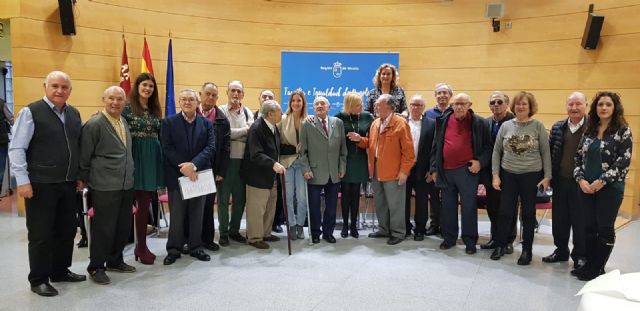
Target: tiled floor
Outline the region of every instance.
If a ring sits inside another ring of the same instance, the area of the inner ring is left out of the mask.
[[[113,284],[102,286],[89,281],[78,284],[55,284],[61,294],[53,298],[42,298],[30,292],[27,280],[28,266],[25,218],[0,213],[0,268],[0,310],[304,310],[575,310],[580,298],[574,296],[584,284],[569,275],[570,263],[543,264],[540,259],[554,250],[549,226],[546,222],[536,236],[533,265],[525,267],[515,265],[521,249],[497,262],[489,259],[490,252],[481,250],[475,255],[465,255],[463,244],[444,252],[438,249],[440,239],[430,238],[422,242],[407,240],[397,246],[388,246],[381,240],[367,239],[363,230],[361,239],[338,239],[337,244],[322,243],[309,247],[307,241],[293,241],[293,256],[287,256],[286,241],[272,243],[272,250],[263,251],[233,242],[230,246],[212,254],[212,262],[200,262],[186,255],[171,266],[162,266],[166,239],[149,237],[151,250],[159,256],[155,265],[145,266],[133,261],[132,245],[125,250],[125,260],[139,269],[135,274],[109,273]],[[637,250],[640,240],[640,222],[633,222],[618,232],[618,241],[607,269],[620,269],[624,273],[640,271],[640,254]],[[83,272],[88,262],[86,249],[75,250],[72,271]],[[486,237],[489,228],[486,219],[480,219],[480,234]]]

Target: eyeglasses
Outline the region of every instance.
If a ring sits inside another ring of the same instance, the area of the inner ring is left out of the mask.
[[[422,107],[425,105],[416,103],[411,103],[410,106],[415,107]]]
[[[502,105],[504,102],[501,100],[492,100],[494,101],[490,101],[489,104],[493,106],[494,105]]]

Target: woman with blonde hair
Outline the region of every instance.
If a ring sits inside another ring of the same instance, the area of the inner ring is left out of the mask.
[[[341,183],[341,194],[342,192],[341,205],[342,215],[344,224],[340,235],[345,239],[351,230],[351,236],[355,238],[359,237],[357,226],[358,222],[359,202],[361,185],[367,182],[369,178],[368,166],[366,149],[358,148],[357,143],[347,138],[356,134],[362,137],[367,136],[371,125],[373,121],[373,117],[369,112],[363,111],[362,96],[354,91],[345,95],[343,112],[339,113],[335,116],[343,121],[345,130],[347,149],[347,159],[346,172]],[[351,222],[349,226],[349,218]]]
[[[293,240],[305,238],[303,227],[305,222],[307,209],[307,201],[306,199],[307,191],[303,174],[298,158],[298,154],[300,139],[300,128],[307,115],[306,99],[302,90],[299,89],[292,92],[290,96],[287,109],[281,120],[277,125],[280,132],[281,146],[280,163],[286,167],[285,180],[286,198],[288,218],[290,228],[289,233],[289,238]]]

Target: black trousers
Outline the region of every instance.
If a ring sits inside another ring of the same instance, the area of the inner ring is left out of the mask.
[[[133,189],[128,190],[108,191],[92,191],[92,198],[94,213],[91,224],[91,256],[89,265],[87,269],[89,272],[99,269],[104,268],[106,262],[106,267],[113,267],[118,265],[123,262],[123,257],[122,253],[127,242],[132,224],[131,216],[134,197],[135,193]]]
[[[581,191],[574,179],[563,177],[554,177],[552,202],[553,206],[552,213],[552,232],[556,248],[555,252],[560,256],[565,257],[571,255],[572,260],[576,261],[580,258],[585,257],[585,213],[584,208],[580,203],[579,193]],[[573,249],[570,254],[568,244],[571,231],[573,231]]]
[[[83,212],[84,212],[82,197],[82,192],[76,192],[76,199],[77,219],[78,219],[77,224],[81,231],[81,237],[86,239],[87,237],[87,233],[84,218]]]
[[[490,225],[491,239],[495,240],[497,236],[499,217],[501,192],[493,188],[491,179],[490,181],[484,183],[486,191],[486,208],[487,214],[490,220]],[[511,221],[512,225],[512,229],[511,234],[507,242],[511,244],[515,241],[517,234],[517,213],[514,213],[513,218]]]
[[[177,255],[181,253],[185,240],[191,252],[202,249],[202,231],[205,196],[202,196],[185,200],[182,199],[182,195],[179,189],[168,191],[169,205],[171,207],[169,235],[166,247],[169,254]],[[185,233],[185,225],[188,224],[188,237]],[[186,219],[188,216],[188,222]]]
[[[614,226],[617,215],[623,199],[624,190],[613,185],[605,185],[602,189],[594,194],[586,194],[580,191],[580,201],[585,214],[585,238],[592,240],[597,239],[606,244],[613,244],[615,241],[615,231]]]
[[[42,183],[31,183],[34,196],[29,199],[25,199],[26,213],[26,224],[28,231],[28,247],[30,271],[28,278],[33,287],[48,282],[48,278],[57,274],[65,274],[72,263],[73,246],[77,223],[76,208],[76,182],[71,182],[50,184]]]
[[[537,183],[541,180],[543,176],[542,172],[535,172],[516,174],[501,170],[501,200],[498,227],[498,234],[496,240],[499,246],[506,246],[509,241],[510,234],[512,233],[513,220],[518,210],[518,202],[520,202],[520,209],[523,225],[523,249],[531,249],[533,243],[536,219],[535,209],[537,189]]]
[[[425,234],[426,232],[427,214],[430,210],[433,214],[434,206],[440,206],[441,203],[439,193],[439,189],[436,188],[433,182],[428,183],[423,179],[417,182],[412,173],[407,180],[405,206],[405,218],[407,234],[411,233],[412,225],[410,220],[411,212],[411,199],[412,191],[415,192],[415,212],[414,216],[415,226],[414,232]],[[439,226],[439,209],[438,207],[437,215],[438,221],[434,223],[433,218],[431,223]],[[432,206],[429,210],[428,202]]]
[[[360,197],[361,183],[353,183],[341,182],[341,191],[342,195],[341,200],[341,209],[343,221],[344,223],[343,228],[349,228],[349,218],[350,220],[350,228],[357,228],[358,224],[358,218]]]
[[[215,193],[205,195],[203,214],[202,237],[202,243],[206,244],[210,244],[214,242],[215,228],[214,211]],[[185,219],[188,224],[188,217]],[[185,225],[185,229],[189,228]]]
[[[442,205],[441,192],[442,190],[437,187],[436,188],[434,183],[429,183],[434,186],[432,186],[427,189],[428,190],[430,206],[429,214],[430,222],[430,226],[440,227],[441,222],[440,217],[441,219],[440,213]]]

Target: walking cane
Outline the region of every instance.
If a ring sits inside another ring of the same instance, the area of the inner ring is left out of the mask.
[[[285,174],[280,174],[281,180],[281,192],[283,205],[283,209],[285,217],[286,225],[287,242],[288,250],[288,254],[291,255],[292,253],[291,249],[291,245],[290,232],[289,233],[290,227],[287,204],[286,195],[286,191]]]
[[[89,258],[90,256],[92,239],[91,236],[91,226],[90,217],[93,215],[90,215],[88,204],[88,197],[89,189],[87,188],[83,188],[82,192],[83,214],[85,229],[86,227],[88,245],[87,250],[88,248]]]

